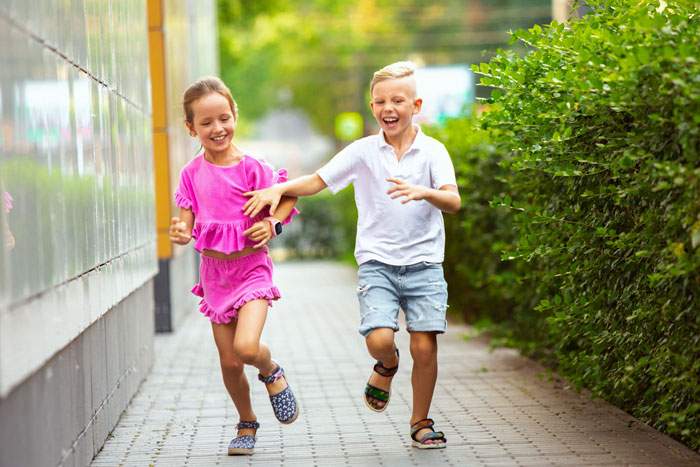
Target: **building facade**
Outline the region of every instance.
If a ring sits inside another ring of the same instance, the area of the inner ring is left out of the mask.
[[[191,253],[163,250],[159,221],[161,213],[172,210],[171,202],[158,199],[164,189],[171,191],[188,148],[162,152],[161,130],[166,134],[167,146],[193,144],[174,132],[175,114],[164,124],[158,118],[176,102],[186,80],[217,71],[215,1],[73,0],[69,2],[24,2],[0,1],[0,223],[0,466],[87,465],[100,448],[152,366],[158,268],[163,259],[183,258],[167,282],[183,289],[196,275],[196,261]],[[161,33],[166,32],[159,66],[151,49],[155,13],[161,15]],[[168,185],[165,189],[155,168],[166,164]],[[167,99],[159,102],[154,94],[165,86]],[[151,75],[158,75],[162,80],[151,85]],[[207,40],[209,48],[197,48]]]

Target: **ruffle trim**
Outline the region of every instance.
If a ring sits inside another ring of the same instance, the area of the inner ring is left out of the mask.
[[[201,253],[205,249],[215,250],[227,254],[241,250],[247,246],[253,246],[255,243],[248,239],[243,233],[255,223],[263,219],[260,215],[253,219],[247,218],[227,223],[217,222],[201,222],[195,221],[195,225],[192,231],[192,236],[195,240],[194,248]]]
[[[12,208],[13,207],[12,203],[13,199],[11,195],[5,191],[4,194],[4,213],[8,213]]]
[[[281,295],[277,287],[274,286],[266,289],[261,289],[247,293],[226,310],[222,313],[215,310],[207,304],[204,298],[204,291],[199,283],[192,288],[191,292],[196,295],[203,298],[200,302],[200,312],[202,313],[213,322],[219,324],[224,324],[229,323],[232,319],[236,317],[239,309],[248,302],[257,299],[268,299],[268,306],[272,307],[274,301],[279,299]]]
[[[256,216],[255,218],[246,218],[231,222],[201,222],[195,221],[195,225],[192,231],[192,236],[195,240],[194,247],[197,251],[201,252],[205,249],[209,249],[218,251],[227,254],[244,249],[246,247],[255,245],[255,243],[246,237],[243,233],[254,224],[266,218],[267,212]],[[299,212],[295,207],[288,217],[281,222],[284,225],[288,224],[291,220]]]
[[[175,193],[174,198],[176,206],[186,209],[190,209],[192,205],[192,201],[188,199],[188,198],[181,194],[179,190],[178,189]]]
[[[277,184],[282,183],[287,181],[288,179],[288,173],[286,169],[282,168],[281,168],[275,172],[275,176],[272,183]]]

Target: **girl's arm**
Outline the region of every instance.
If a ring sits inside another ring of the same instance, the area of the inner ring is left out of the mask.
[[[253,248],[260,248],[266,244],[273,236],[273,231],[272,224],[266,220],[262,220],[252,225],[249,229],[244,232],[244,235],[248,236],[252,241],[258,242]],[[282,196],[278,206],[278,210],[273,217],[279,220],[280,222],[287,218],[291,213],[298,199],[297,197]]]
[[[388,177],[387,181],[396,184],[386,192],[394,199],[404,195],[406,198],[402,200],[402,205],[412,200],[425,200],[442,211],[450,213],[456,213],[459,209],[461,205],[461,199],[457,187],[453,185],[443,185],[439,190],[419,185],[414,185],[406,183],[401,180]]]
[[[281,199],[283,195],[294,197],[309,196],[313,195],[328,187],[318,174],[313,174],[300,177],[280,184],[276,184],[266,189],[248,192],[243,195],[251,197],[243,207],[246,215],[252,217],[256,215],[266,206],[270,206],[269,211],[271,215],[275,215]]]
[[[194,224],[195,216],[191,209],[180,208],[179,217],[172,217],[169,232],[171,242],[182,245],[185,245],[189,243],[192,237],[192,229]]]

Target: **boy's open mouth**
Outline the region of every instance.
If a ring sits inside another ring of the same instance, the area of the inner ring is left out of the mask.
[[[388,118],[384,118],[383,121],[388,124],[395,123],[398,121],[398,118],[394,117],[390,117]]]

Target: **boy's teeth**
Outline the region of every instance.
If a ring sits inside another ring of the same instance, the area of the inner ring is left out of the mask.
[[[385,118],[384,121],[388,123],[392,123],[398,121],[398,119],[396,118]]]

